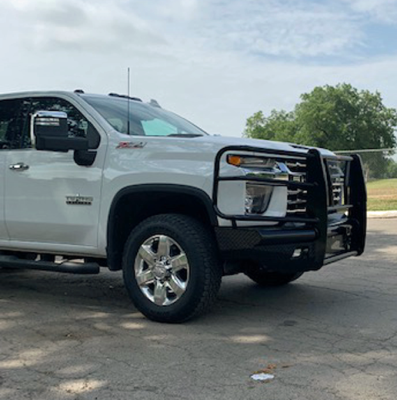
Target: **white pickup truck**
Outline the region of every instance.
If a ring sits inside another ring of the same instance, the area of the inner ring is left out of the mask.
[[[126,288],[135,306],[150,319],[166,322],[182,322],[207,310],[216,298],[222,276],[242,272],[263,286],[282,285],[297,279],[302,273],[350,256],[360,255],[364,251],[366,227],[366,192],[360,159],[356,155],[340,157],[329,151],[284,143],[212,136],[186,120],[160,107],[156,101],[145,103],[139,99],[116,94],[92,95],[79,90],[73,92],[29,92],[0,95],[0,267],[32,269],[85,274],[98,273],[102,265],[113,271],[122,270]]]

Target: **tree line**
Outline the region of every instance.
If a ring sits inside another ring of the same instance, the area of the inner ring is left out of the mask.
[[[397,125],[397,111],[393,108],[386,107],[379,92],[372,93],[366,89],[360,91],[346,83],[333,86],[328,85],[314,88],[310,93],[301,94],[301,101],[295,106],[294,111],[274,110],[267,116],[260,110],[247,119],[244,135],[251,138],[290,142],[316,147],[326,148],[333,151],[372,149],[386,149],[395,148],[397,144],[395,133]],[[394,153],[389,151],[361,153],[366,173],[367,179],[397,178],[397,164],[389,157]]]

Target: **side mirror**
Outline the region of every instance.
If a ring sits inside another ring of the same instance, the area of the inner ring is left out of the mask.
[[[74,137],[69,137],[67,118],[67,114],[65,112],[51,111],[38,111],[32,116],[31,123],[31,137],[32,145],[35,145],[37,150],[57,151],[80,150],[88,150],[88,141],[86,138]]]

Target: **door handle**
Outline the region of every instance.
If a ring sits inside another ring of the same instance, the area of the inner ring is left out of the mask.
[[[30,168],[29,167],[29,166],[23,163],[17,163],[9,166],[9,169],[15,171],[24,171]]]

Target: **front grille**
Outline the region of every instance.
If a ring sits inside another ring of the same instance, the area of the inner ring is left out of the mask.
[[[287,213],[298,214],[306,214],[307,195],[307,191],[303,189],[295,188],[288,188],[287,209]],[[289,177],[289,181],[300,182],[306,182],[306,172],[307,168],[305,159],[301,159],[297,160],[289,160],[284,163],[290,172]]]
[[[345,180],[347,163],[344,161],[328,160],[324,160],[324,164],[328,178],[329,184],[329,196],[328,207],[345,205]],[[307,210],[307,190],[294,188],[289,188],[288,190],[287,213],[297,215],[298,214],[304,215]],[[290,171],[289,178],[290,181],[299,182],[306,182],[306,174],[307,168],[305,160],[289,160],[284,163]]]

